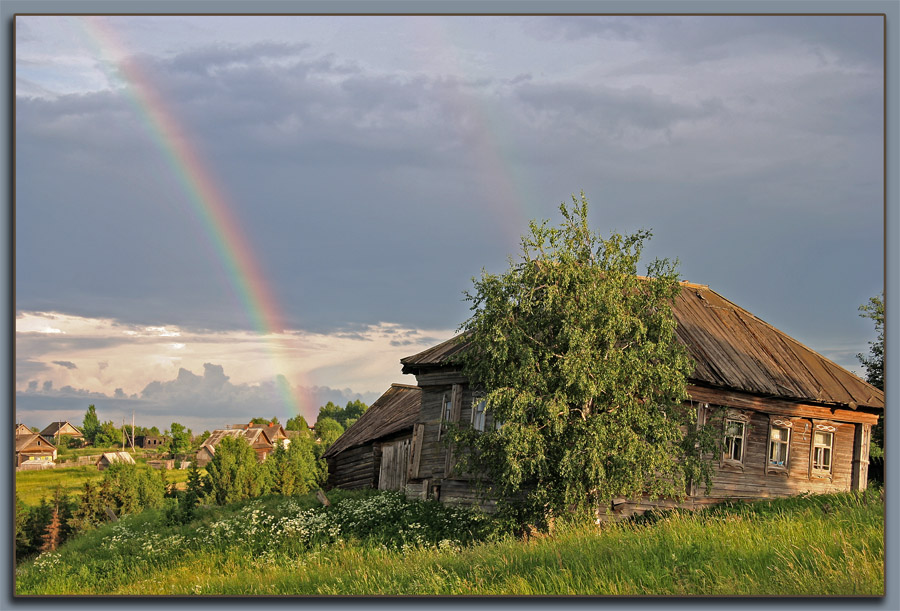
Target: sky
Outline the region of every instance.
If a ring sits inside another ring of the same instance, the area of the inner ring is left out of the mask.
[[[677,257],[682,278],[714,290],[847,369],[861,374],[856,354],[867,351],[875,329],[857,308],[882,291],[884,279],[884,46],[882,16],[304,16],[253,17],[169,16],[72,17],[18,16],[15,22],[15,365],[16,421],[42,428],[55,419],[80,423],[90,403],[102,419],[166,428],[175,420],[199,432],[260,416],[286,420],[299,412],[312,421],[324,401],[375,400],[392,382],[415,383],[398,361],[452,336],[470,313],[463,294],[482,271],[503,272],[531,218],[559,221],[558,205],[583,191],[591,203],[590,224],[602,234],[653,231],[644,259]]]

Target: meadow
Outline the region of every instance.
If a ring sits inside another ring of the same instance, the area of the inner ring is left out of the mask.
[[[95,465],[73,467],[65,467],[35,471],[21,471],[15,473],[15,489],[18,499],[27,505],[34,506],[39,504],[42,499],[51,499],[58,485],[63,495],[68,495],[79,499],[86,481],[99,484],[103,477],[103,472],[99,471]],[[183,489],[187,480],[187,470],[173,470],[166,471],[167,482],[175,483],[178,488]],[[139,463],[144,461],[138,459]]]
[[[167,520],[165,510],[148,510],[78,536],[53,552],[46,552],[16,568],[16,595],[436,595],[779,596],[882,596],[884,591],[884,496],[879,490],[864,493],[811,496],[726,506],[694,514],[675,512],[599,527],[586,523],[563,525],[550,535],[520,539],[504,533],[489,516],[432,502],[408,501],[396,493],[330,491],[333,507],[320,507],[313,497],[265,497],[223,507],[201,507],[194,520],[184,525]]]

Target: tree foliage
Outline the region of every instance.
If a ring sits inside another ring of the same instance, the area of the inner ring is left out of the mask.
[[[267,492],[269,488],[268,471],[264,464],[257,461],[255,452],[247,441],[241,438],[224,437],[217,445],[212,459],[206,466],[207,474],[206,481],[207,489],[217,504],[222,505],[259,496]]]
[[[311,436],[308,424],[305,418],[301,414],[289,419],[285,425],[285,430],[296,431],[300,432],[302,436],[311,437]]]
[[[100,429],[100,422],[94,405],[89,405],[84,417],[82,425],[82,433],[87,441],[93,444],[96,436]]]
[[[696,429],[696,412],[687,404],[686,379],[694,367],[684,347],[676,340],[676,323],[671,306],[680,289],[675,263],[666,259],[650,262],[644,279],[636,275],[641,252],[651,233],[643,230],[631,235],[612,234],[607,240],[588,228],[588,200],[583,196],[559,207],[565,221],[557,228],[531,221],[529,234],[522,238],[522,255],[500,276],[483,271],[466,297],[474,314],[460,327],[469,346],[459,357],[467,378],[486,392],[487,412],[503,426],[480,433],[461,426],[448,437],[470,451],[458,453],[461,471],[488,476],[504,510],[536,523],[568,508],[601,506],[615,497],[682,497],[689,481],[709,481],[710,467],[700,456],[715,449],[715,437],[708,431]]]
[[[884,391],[884,334],[885,312],[884,299],[883,294],[870,298],[869,303],[859,306],[860,316],[874,321],[876,339],[869,342],[869,354],[864,356],[861,352],[856,356],[866,370],[866,382]],[[884,419],[880,418],[878,423],[873,427],[871,437],[872,445],[871,452],[873,456],[881,456],[884,448]]]
[[[321,446],[322,450],[326,449],[338,439],[344,433],[344,427],[337,421],[332,418],[320,416],[315,425],[315,431],[316,435],[321,442]]]
[[[179,423],[173,422],[170,427],[170,431],[171,439],[169,445],[169,452],[174,456],[183,455],[189,452],[191,447],[191,431]]]
[[[271,492],[287,496],[306,493],[317,488],[324,483],[325,470],[316,455],[315,448],[316,444],[310,436],[294,438],[286,447],[281,444],[277,445],[266,461],[269,468],[271,487]]]
[[[317,418],[317,422],[323,418],[329,418],[334,420],[341,425],[343,429],[349,428],[350,424],[359,418],[369,407],[360,400],[348,401],[345,407],[341,407],[330,401],[321,407]]]

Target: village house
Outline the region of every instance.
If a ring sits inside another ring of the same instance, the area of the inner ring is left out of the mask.
[[[409,453],[419,412],[422,392],[419,387],[393,383],[390,388],[363,413],[357,421],[326,450],[324,457],[328,464],[329,477],[327,484],[328,488],[338,487],[343,489],[372,488],[390,490],[400,490],[406,486],[410,461]],[[421,436],[422,425],[418,429]]]
[[[96,463],[96,465],[99,471],[103,471],[114,464],[136,464],[134,459],[130,453],[123,451],[118,451],[112,452],[103,453]]]
[[[134,437],[134,446],[143,449],[157,449],[166,447],[170,441],[170,437],[164,436],[140,435]]]
[[[199,467],[203,467],[210,462],[215,454],[215,447],[226,437],[244,439],[253,449],[259,462],[263,462],[275,447],[263,428],[232,428],[230,429],[218,429],[212,432],[208,438],[202,444],[196,455],[196,462]]]
[[[16,425],[15,434],[16,436],[21,435],[29,435],[35,433],[29,427],[20,423]]]
[[[729,499],[757,499],[798,494],[861,490],[866,488],[870,433],[884,409],[884,393],[703,285],[682,282],[682,291],[673,304],[679,338],[697,365],[687,381],[691,407],[697,410],[698,422],[712,424],[721,429],[724,452],[715,458],[715,470],[710,493],[699,487],[691,489],[681,507],[695,508]],[[454,471],[453,451],[441,438],[447,422],[463,423],[482,431],[494,426],[477,389],[472,387],[451,358],[466,346],[455,338],[401,360],[403,373],[414,375],[421,392],[420,407],[413,426],[407,460],[406,493],[452,503],[492,505],[477,498],[472,480]],[[378,481],[362,474],[370,460],[366,444],[377,441],[378,422],[363,423],[362,418],[330,449],[331,480],[335,485]],[[674,502],[619,498],[608,509],[621,516],[659,506],[674,506]],[[382,421],[390,417],[386,410],[371,411]],[[359,435],[354,429],[361,423],[370,431]],[[359,455],[355,464],[348,453],[356,447]]]
[[[273,445],[282,444],[286,447],[290,442],[290,437],[285,429],[280,424],[269,422],[267,425],[255,424],[251,422],[247,424],[239,424],[231,425],[230,429],[237,429],[246,430],[254,428],[258,428],[263,430],[269,440]]]
[[[57,448],[47,438],[40,434],[29,431],[28,433],[19,434],[15,435],[15,463],[17,468],[29,469],[52,468],[57,457]],[[17,427],[17,433],[21,430]]]
[[[52,423],[43,430],[42,430],[40,434],[46,437],[52,437],[57,438],[64,436],[83,438],[83,433],[77,428],[67,421],[60,421]]]

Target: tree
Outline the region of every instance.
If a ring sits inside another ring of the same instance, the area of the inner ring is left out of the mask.
[[[170,453],[174,456],[186,454],[190,450],[191,444],[191,432],[182,425],[174,421],[170,427],[170,432],[171,438],[169,446]]]
[[[340,423],[332,418],[320,416],[317,420],[315,426],[316,435],[321,442],[321,446],[322,450],[326,449],[343,434],[344,430]]]
[[[112,421],[106,421],[101,424],[94,437],[93,442],[95,446],[102,447],[116,446],[122,443],[122,433],[121,429],[118,429]]]
[[[345,430],[363,414],[369,407],[358,398],[357,400],[349,401],[343,408],[330,401],[324,406],[321,407],[318,416],[317,421],[323,418],[329,418],[335,420]]]
[[[324,483],[323,470],[315,454],[315,443],[309,436],[294,438],[287,447],[279,444],[267,459],[266,463],[269,467],[271,475],[272,492],[287,496],[306,493]]]
[[[213,458],[207,465],[207,484],[209,492],[218,504],[223,505],[258,496],[267,492],[269,488],[268,469],[259,463],[251,446],[242,438],[224,437],[217,445]]]
[[[483,271],[480,279],[473,278],[475,292],[465,292],[474,314],[460,327],[469,346],[458,357],[468,380],[485,391],[487,409],[501,428],[480,433],[464,426],[450,431],[448,438],[469,451],[458,452],[461,471],[487,475],[503,509],[521,520],[546,525],[549,518],[570,509],[604,507],[615,497],[683,497],[690,481],[709,481],[712,467],[701,456],[716,449],[717,437],[707,428],[696,429],[696,413],[687,404],[686,379],[694,367],[684,347],[677,341],[672,304],[680,289],[676,264],[666,259],[650,262],[645,279],[635,275],[644,244],[653,234],[643,229],[632,235],[612,234],[607,240],[588,228],[588,203],[582,192],[580,201],[573,196],[572,207],[559,206],[565,221],[557,228],[530,222],[530,233],[522,238],[522,259],[509,262],[509,270],[499,276]]]
[[[864,355],[860,352],[857,357],[866,370],[866,382],[884,391],[884,330],[885,314],[884,299],[883,294],[870,298],[869,303],[859,306],[860,316],[874,321],[876,339],[869,342],[869,355]],[[871,442],[872,440],[871,454],[876,457],[883,455],[884,441],[884,422],[883,416],[872,429]]]
[[[276,416],[269,419],[264,418],[260,417],[256,417],[251,419],[251,424],[266,426],[280,424]]]
[[[87,441],[93,444],[96,436],[100,429],[100,422],[94,405],[89,405],[84,417],[82,425],[82,433]]]
[[[302,436],[307,437],[311,437],[308,424],[304,417],[301,414],[289,419],[285,425],[285,430],[297,431],[301,433]]]

